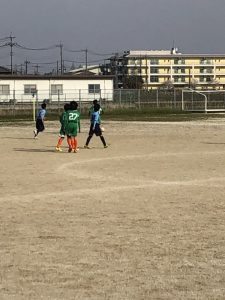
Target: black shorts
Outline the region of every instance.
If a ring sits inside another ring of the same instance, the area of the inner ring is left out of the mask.
[[[44,131],[45,127],[44,128],[44,124],[42,120],[43,119],[37,119],[36,122],[36,128],[38,132],[40,132]]]
[[[90,126],[89,135],[94,135],[95,134],[97,136],[101,136],[102,134],[101,127],[100,129],[100,124],[96,124],[95,127],[94,131],[93,129],[93,125],[91,124]]]

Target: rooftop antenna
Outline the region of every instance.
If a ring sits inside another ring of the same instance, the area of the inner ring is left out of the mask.
[[[175,42],[173,39],[173,46],[172,44],[171,54],[176,54],[178,50],[179,49],[175,48]]]

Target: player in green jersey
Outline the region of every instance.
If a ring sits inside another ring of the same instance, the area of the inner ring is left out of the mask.
[[[66,131],[69,148],[68,152],[77,152],[77,137],[78,129],[80,133],[80,114],[77,109],[78,107],[78,105],[76,101],[71,101],[70,104],[70,108],[67,112],[67,119],[65,131]]]
[[[67,111],[69,110],[70,106],[68,103],[64,105],[64,112],[61,114],[60,119],[61,126],[59,134],[59,137],[57,145],[55,149],[57,150],[55,151],[62,152],[61,146],[63,141],[65,137],[65,130],[67,119]]]

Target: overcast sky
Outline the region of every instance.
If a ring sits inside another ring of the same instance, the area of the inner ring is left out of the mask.
[[[70,61],[74,60],[78,62],[84,60],[84,55],[70,52],[65,50],[77,50],[86,48],[97,53],[110,53],[130,50],[170,49],[174,42],[182,53],[225,53],[225,0],[0,0],[1,7],[0,12],[0,39],[11,34],[16,37],[13,41],[30,48],[43,48],[62,43],[64,48],[63,53],[63,59]],[[18,64],[23,63],[26,58],[34,62],[52,62],[60,59],[59,48],[46,51],[31,51],[14,48],[13,62]],[[10,65],[9,46],[0,50],[0,65]],[[95,60],[104,59],[104,56],[93,56],[89,53],[89,60]],[[6,41],[0,41],[1,46]]]

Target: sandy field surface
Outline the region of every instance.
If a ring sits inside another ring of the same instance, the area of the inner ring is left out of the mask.
[[[82,122],[82,132],[78,137],[80,148],[79,153],[67,153],[66,141],[62,153],[56,153],[54,149],[58,136],[58,122],[46,122],[46,132],[40,134],[38,141],[33,139],[33,125],[0,127],[1,152],[0,163],[0,299],[38,300],[42,299],[67,300],[77,299],[84,300],[101,300],[105,299],[126,300],[164,299],[168,300],[185,299],[225,299],[225,119],[179,123],[105,122],[105,138],[111,147],[104,149],[99,139],[94,137],[91,143],[92,149],[83,149],[87,135],[88,123]]]

